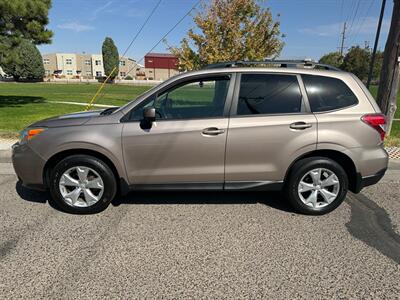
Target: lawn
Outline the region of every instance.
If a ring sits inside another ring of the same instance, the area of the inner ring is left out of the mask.
[[[57,115],[84,110],[85,106],[51,103],[51,101],[56,101],[79,102],[85,103],[89,102],[99,87],[99,84],[52,84],[30,83],[0,83],[0,136],[14,137],[18,135],[18,132],[28,125],[38,120]],[[135,98],[150,88],[149,86],[106,85],[95,104],[104,104],[120,106]]]

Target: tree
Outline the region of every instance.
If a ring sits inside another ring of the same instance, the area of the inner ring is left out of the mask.
[[[0,65],[4,66],[8,64],[13,64],[15,58],[14,53],[14,49],[20,45],[25,39],[36,45],[50,43],[53,33],[49,30],[46,27],[49,21],[48,16],[49,9],[51,8],[51,0],[0,0]]]
[[[19,44],[14,50],[13,61],[6,65],[6,69],[4,71],[8,74],[13,76],[17,80],[22,79],[20,78],[31,80],[39,80],[43,79],[45,71],[44,69],[42,57],[38,49],[34,44],[27,40],[22,40]]]
[[[343,62],[343,58],[341,54],[338,52],[331,52],[327,54],[326,54],[320,58],[319,63],[330,65],[335,67],[340,68],[341,67]]]
[[[400,77],[400,64],[399,60],[400,56],[400,0],[394,0],[394,3],[391,24],[385,47],[379,86],[377,100],[382,112],[386,114],[388,121],[388,132],[390,135],[390,130],[397,107],[396,103]]]
[[[183,70],[188,70],[197,69],[208,64],[225,61],[250,60],[262,60],[278,56],[283,46],[283,43],[280,38],[284,36],[280,34],[280,23],[273,20],[270,10],[262,8],[257,0],[212,0],[210,4],[203,2],[202,9],[194,18],[197,29],[192,28],[187,32],[187,37],[183,38],[179,47],[170,47],[170,51],[178,57],[179,61],[179,68]]]
[[[110,37],[106,37],[103,43],[102,48],[102,52],[105,75],[110,77],[111,81],[115,79],[119,72],[119,55],[118,50],[114,43],[114,42]]]
[[[377,51],[376,53],[375,60],[373,68],[372,79],[376,83],[380,81],[380,73],[382,68],[383,60],[383,52],[381,51]]]
[[[370,56],[370,52],[366,49],[364,49],[358,46],[353,46],[346,55],[343,60],[342,69],[346,71],[355,74],[359,78],[364,81],[367,79],[368,75],[369,64]]]

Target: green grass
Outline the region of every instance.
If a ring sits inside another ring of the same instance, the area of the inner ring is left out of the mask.
[[[53,116],[84,110],[84,106],[62,104],[50,103],[52,101],[80,102],[85,103],[89,102],[99,87],[99,84],[52,84],[30,83],[0,83],[0,136],[5,137],[13,137],[17,136],[19,131],[30,124],[39,120]],[[145,86],[106,85],[95,104],[104,104],[120,106],[135,98],[151,87]]]
[[[88,103],[99,88],[99,84],[58,84],[36,83],[2,83],[0,86],[0,96],[22,96],[41,97],[45,101],[58,101],[79,102]],[[115,85],[107,84],[96,101],[97,104],[122,105],[128,101],[132,100],[150,88],[147,86],[135,86]]]
[[[399,146],[400,148],[400,121],[393,121],[393,122],[391,130],[390,137],[386,137],[385,141],[385,145],[390,146]],[[400,119],[400,92],[398,93],[397,102],[397,107],[398,107],[396,111],[395,116],[396,119]],[[370,89],[371,93],[374,97],[376,100],[378,90],[378,86],[371,86]]]

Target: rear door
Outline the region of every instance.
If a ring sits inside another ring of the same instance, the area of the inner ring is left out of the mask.
[[[303,84],[299,75],[282,73],[242,73],[238,78],[232,105],[227,142],[225,176],[226,188],[234,188],[236,184],[273,183],[282,181],[288,168],[293,161],[302,154],[316,149],[317,137],[317,124],[315,116],[310,112]]]

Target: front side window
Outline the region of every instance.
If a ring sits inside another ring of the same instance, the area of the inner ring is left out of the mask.
[[[91,61],[89,60],[85,60],[85,65],[91,65]]]
[[[66,59],[66,63],[67,65],[71,65],[72,63],[72,59]]]
[[[100,66],[101,64],[101,60],[95,60],[95,64],[96,66]]]
[[[131,115],[131,119],[136,120],[141,120],[143,115],[143,109],[147,107],[156,107],[157,119],[188,119],[209,118],[222,117],[223,115],[226,98],[230,80],[230,76],[221,76],[223,77],[204,78],[181,83],[157,95],[153,95],[149,99],[144,101],[134,108]]]
[[[296,75],[266,74],[242,74],[241,79],[238,103],[237,112],[238,115],[271,114],[276,114],[297,113],[301,112],[302,102],[302,96]]]
[[[329,77],[312,75],[302,75],[303,82],[304,82],[309,101],[312,112],[320,112],[334,110],[351,106],[357,104],[358,102],[357,98],[347,85],[343,81],[339,79]]]

